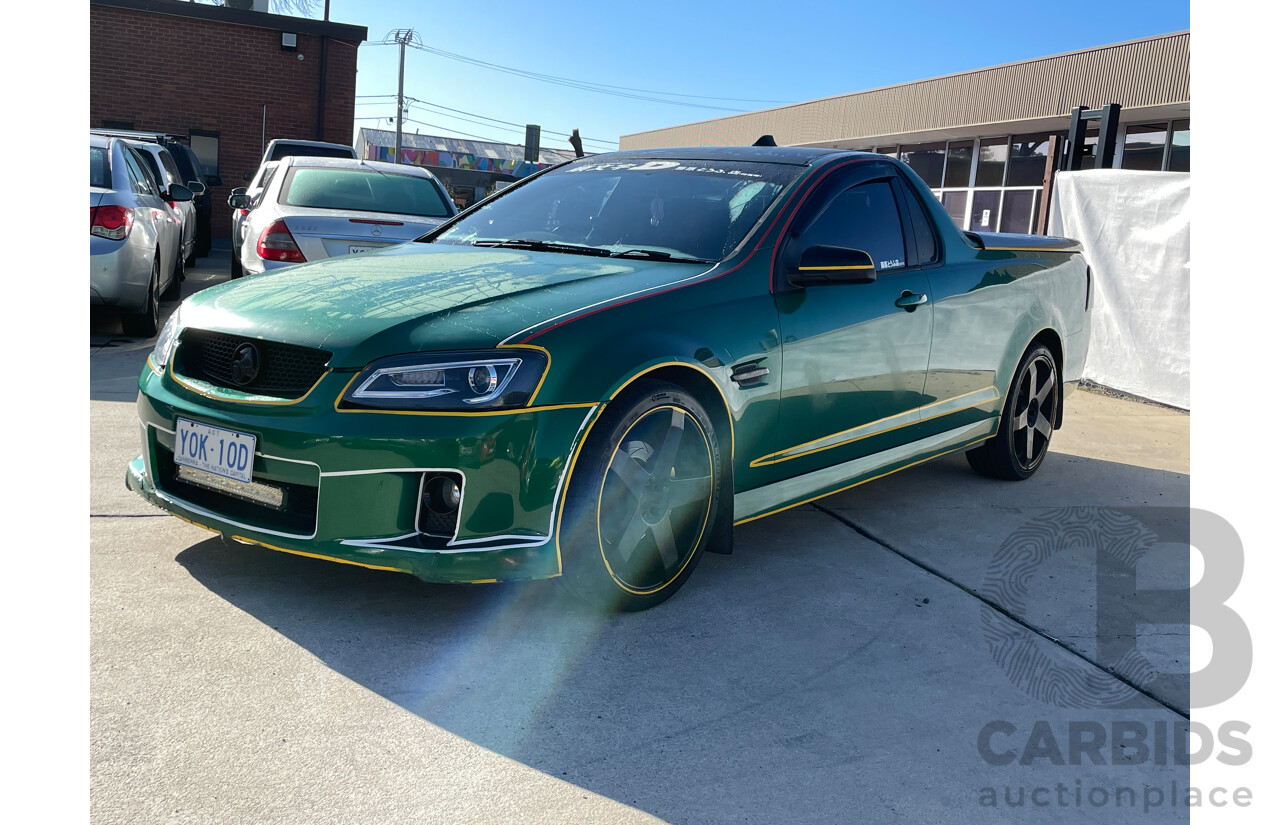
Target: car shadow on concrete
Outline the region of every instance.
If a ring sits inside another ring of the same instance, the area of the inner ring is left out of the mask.
[[[431,586],[406,577],[209,539],[179,552],[176,560],[208,589],[314,654],[331,669],[442,728],[551,775],[675,822],[845,821],[858,809],[882,811],[888,819],[940,822],[1019,821],[1019,811],[978,809],[976,788],[1001,782],[1155,785],[1187,781],[1187,767],[1153,764],[995,768],[981,759],[974,741],[984,724],[1000,718],[1027,727],[1035,720],[1134,718],[1178,722],[1178,715],[1121,685],[1065,648],[1033,636],[1038,651],[1061,672],[1109,697],[1124,692],[1129,710],[1057,708],[1031,696],[993,660],[984,631],[995,611],[964,589],[971,570],[984,570],[998,551],[989,516],[993,487],[946,461],[900,474],[912,486],[935,489],[934,506],[968,501],[973,520],[953,521],[945,548],[952,582],[889,550],[828,513],[806,506],[737,528],[733,556],[707,556],[682,592],[646,613],[600,616],[562,594],[554,582],[465,586]],[[1076,459],[1040,476],[1042,500],[1062,499],[1072,478],[1104,478],[1120,486],[1181,485],[1186,477],[1090,459]],[[1037,604],[1034,620],[1065,636],[1082,634],[1070,604]],[[1091,583],[1056,579],[1036,592],[1042,602],[1088,594]],[[891,538],[911,551],[911,499],[884,504],[902,528]],[[1092,575],[1089,566],[1071,558],[1048,574],[1082,579]],[[1028,520],[1047,506],[1030,490],[1021,493]],[[1080,812],[1066,809],[1045,815],[1071,822]],[[849,501],[838,497],[820,503],[848,509]],[[938,528],[923,524],[918,545]],[[1017,626],[998,615],[993,625]]]

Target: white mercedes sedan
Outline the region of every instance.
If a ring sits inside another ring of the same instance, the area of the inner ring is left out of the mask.
[[[350,159],[296,156],[282,159],[263,192],[252,200],[247,195],[234,195],[228,200],[232,208],[249,209],[243,220],[243,241],[240,247],[239,262],[244,275],[254,275],[299,263],[368,251],[416,239],[457,212],[444,186],[428,170],[416,166]]]

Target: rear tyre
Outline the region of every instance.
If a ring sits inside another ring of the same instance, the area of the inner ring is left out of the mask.
[[[193,268],[197,266],[197,259],[198,255],[197,250],[197,244],[193,243],[191,254],[187,256],[184,262],[184,268]]]
[[[233,249],[231,261],[231,278],[236,279],[242,277],[244,273],[243,268],[237,253]]]
[[[158,294],[160,270],[159,257],[153,260],[151,277],[148,286],[146,302],[142,311],[138,313],[124,313],[121,318],[123,332],[130,337],[141,337],[146,338],[154,336],[158,332],[159,312],[159,298]]]
[[[984,476],[1008,480],[1023,480],[1033,475],[1045,459],[1061,401],[1056,363],[1052,354],[1045,346],[1037,344],[1025,353],[1017,370],[1001,416],[1000,425],[996,435],[978,447],[966,452],[966,457],[974,470]]]
[[[655,606],[673,595],[691,575],[711,537],[714,518],[722,493],[721,458],[716,434],[708,416],[696,399],[671,383],[642,379],[607,407],[578,456],[567,492],[560,537],[564,568],[562,583],[572,594],[605,611],[635,611]]]

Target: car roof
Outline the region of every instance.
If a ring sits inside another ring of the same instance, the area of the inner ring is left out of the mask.
[[[158,143],[143,140],[123,139],[124,143],[139,149],[145,149],[149,151],[160,152],[168,152],[167,148]]]
[[[351,158],[337,158],[294,155],[273,162],[286,166],[316,168],[362,169],[392,174],[408,174],[414,176],[431,176],[429,170],[410,164],[396,164],[387,162],[362,160]]]
[[[285,139],[277,138],[269,142],[268,147],[268,153],[272,147],[279,145],[311,146],[318,147],[352,149],[349,145],[320,141],[296,139]]]
[[[590,162],[610,162],[634,159],[658,159],[761,162],[794,165],[808,165],[821,158],[837,154],[848,154],[847,150],[820,148],[779,146],[700,146],[696,147],[665,148],[624,151],[594,155],[584,159]]]
[[[105,148],[109,146],[112,138],[91,132],[89,136],[90,138],[90,147],[96,147]]]

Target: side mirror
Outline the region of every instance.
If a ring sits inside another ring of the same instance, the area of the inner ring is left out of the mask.
[[[175,202],[192,201],[194,196],[192,190],[185,186],[175,183],[169,187],[167,200]]]
[[[203,195],[207,190],[206,185],[198,181],[188,181],[186,185],[196,197]]]
[[[238,187],[231,190],[231,195],[242,194],[247,194],[247,188],[243,187]]]
[[[864,284],[876,282],[876,269],[871,257],[866,251],[834,246],[816,245],[803,250],[796,268],[788,273],[789,282],[797,286],[806,286],[844,284]]]
[[[209,187],[219,187],[223,185],[221,178],[217,175],[206,175],[205,178]]]
[[[234,209],[251,209],[251,199],[246,193],[233,194],[229,197],[227,202],[230,207]]]

